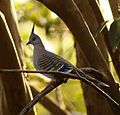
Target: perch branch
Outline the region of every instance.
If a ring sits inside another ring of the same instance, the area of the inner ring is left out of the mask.
[[[76,75],[68,73],[61,72],[51,71],[41,71],[27,70],[12,69],[0,69],[0,73],[11,72],[27,73],[34,73],[49,74],[53,74],[57,76],[61,79],[65,78],[78,79],[84,82],[90,86],[92,87],[98,92],[111,102],[113,103],[120,109],[119,103],[114,100],[113,98],[106,93],[100,88],[95,84],[87,79],[88,77],[92,77],[86,74],[85,73],[85,77],[82,76],[83,74],[82,70],[80,74],[79,72],[79,75]]]

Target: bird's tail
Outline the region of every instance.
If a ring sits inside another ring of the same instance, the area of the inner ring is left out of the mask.
[[[93,75],[88,74],[82,70],[78,68],[76,70],[77,75],[81,76],[90,81],[91,82],[92,82],[98,86],[106,87],[110,87],[110,86],[102,81],[99,80],[93,77],[95,76]]]

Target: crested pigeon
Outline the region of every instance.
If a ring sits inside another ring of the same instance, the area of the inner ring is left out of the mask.
[[[33,63],[36,70],[52,71],[62,72],[69,73],[75,73],[77,67],[75,67],[66,60],[59,56],[53,53],[46,50],[39,36],[34,33],[34,30],[35,24],[34,22],[33,26],[29,39],[28,43],[25,45],[32,44],[34,46],[33,57]],[[101,86],[109,87],[110,86],[105,83],[99,80],[94,78],[94,77],[87,76],[87,79],[100,86]],[[58,76],[54,76],[53,74],[51,75],[45,74],[45,76],[50,78],[54,80],[59,80]],[[85,73],[81,70],[76,73],[81,73],[82,71],[83,77]],[[65,83],[67,79],[64,78]],[[77,70],[79,70],[78,68]]]

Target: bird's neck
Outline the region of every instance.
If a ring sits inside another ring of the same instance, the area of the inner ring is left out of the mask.
[[[39,44],[35,44],[34,46],[33,57],[33,63],[36,69],[37,69],[38,65],[36,65],[36,63],[38,59],[39,57],[40,59],[40,55],[42,55],[44,53],[45,49],[43,45]]]
[[[44,46],[40,44],[35,44],[34,46],[33,57],[38,57],[39,55],[43,55],[42,54],[45,50]]]
[[[34,46],[33,57],[33,62],[35,67],[36,65],[36,61],[40,56],[41,55],[43,54],[45,50],[44,46],[43,46],[40,44],[35,44]]]
[[[45,50],[45,48],[43,44],[35,44],[34,47],[34,51],[41,51]]]

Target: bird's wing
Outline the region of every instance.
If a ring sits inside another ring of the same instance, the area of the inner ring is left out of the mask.
[[[38,67],[40,70],[51,71],[59,71],[68,73],[72,71],[73,69],[73,67],[62,58],[58,56],[57,55],[47,51],[41,55],[38,59],[37,61]]]
[[[39,70],[50,71],[58,71],[68,73],[72,72],[72,71],[74,68],[71,64],[59,56],[50,52],[46,51],[38,58],[37,62],[38,68]],[[82,76],[81,74],[81,70],[77,69],[77,70],[79,74],[80,75],[86,79],[87,79],[92,82],[99,85],[103,86],[108,87],[108,85],[104,83],[103,82],[96,79],[90,76],[89,76],[82,71]]]

